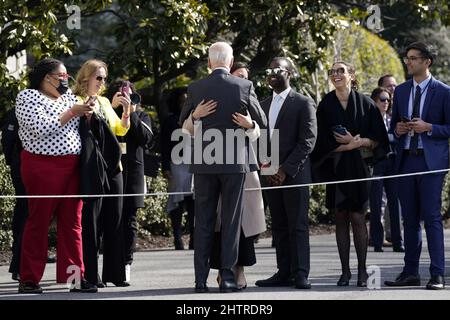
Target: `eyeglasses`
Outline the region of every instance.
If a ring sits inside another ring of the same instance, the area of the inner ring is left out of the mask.
[[[390,98],[380,97],[379,100],[381,102],[387,102],[385,101],[389,102],[392,100]]]
[[[102,82],[100,81],[105,81],[105,83],[107,78],[106,77],[98,76],[97,75],[96,80]]]
[[[274,68],[270,68],[265,70],[267,76],[268,75],[280,75],[284,72],[290,72],[286,69],[281,67],[278,67]]]
[[[68,73],[50,73],[48,74],[55,75],[59,78],[64,79],[62,80],[66,80],[71,77]]]
[[[419,59],[426,59],[426,58],[422,56],[418,57],[413,56],[407,57],[409,56],[405,56],[404,58],[403,56],[403,61],[406,65],[409,61],[413,62]]]
[[[332,69],[328,70],[328,74],[329,76],[338,75],[342,75],[346,73],[346,72],[345,68],[341,67],[340,68],[334,69]]]

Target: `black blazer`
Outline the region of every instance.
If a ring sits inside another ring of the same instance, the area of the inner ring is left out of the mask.
[[[279,160],[283,170],[290,177],[295,178],[303,169],[307,162],[309,171],[309,156],[313,149],[316,141],[317,133],[317,125],[315,104],[313,100],[296,92],[292,88],[286,98],[279,112],[274,129],[279,129]],[[268,118],[273,95],[261,101],[261,105]]]
[[[110,187],[108,182],[109,178],[114,176],[118,172],[121,154],[121,150],[118,142],[115,136],[110,129],[107,123],[102,119],[93,114],[90,123],[85,116],[80,118],[80,123],[79,130],[82,143],[82,147],[80,157],[80,169],[81,173],[80,184],[80,194],[94,195],[95,194],[104,194],[108,191]],[[93,200],[97,198],[87,198],[86,201]]]
[[[145,112],[137,111],[130,114],[130,129],[124,137],[117,137],[120,142],[126,142],[126,154],[122,155],[124,190],[124,194],[139,193],[143,193],[145,189],[144,170],[144,147],[148,146],[152,142],[153,134],[151,127],[151,119]],[[135,197],[125,197],[124,201],[124,205],[130,206],[136,208],[140,208],[144,207],[144,196],[137,196]]]
[[[196,106],[203,100],[207,101],[212,99],[218,102],[218,106],[214,113],[202,119],[202,133],[209,129],[217,129],[222,133],[223,139],[223,160],[224,164],[207,164],[203,162],[200,164],[193,164],[190,170],[194,173],[244,173],[250,170],[248,162],[238,163],[237,159],[237,155],[242,155],[249,154],[248,151],[249,146],[248,142],[242,147],[234,146],[234,163],[225,165],[227,154],[231,151],[226,149],[225,138],[227,129],[236,130],[240,128],[232,121],[232,114],[239,111],[242,108],[246,108],[254,121],[256,121],[262,130],[267,127],[267,119],[257,99],[252,82],[232,75],[227,71],[223,69],[216,69],[206,78],[192,83],[188,88],[188,98],[181,112],[180,119],[180,126]],[[194,150],[193,154],[201,152],[212,142],[206,141],[202,143],[202,151]]]

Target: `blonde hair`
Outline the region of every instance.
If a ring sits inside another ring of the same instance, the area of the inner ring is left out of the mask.
[[[99,68],[104,68],[107,76],[108,72],[106,63],[100,60],[94,59],[90,59],[85,62],[77,73],[75,87],[74,85],[73,92],[74,94],[79,96],[86,97],[88,94],[88,83],[91,76],[96,73]],[[103,91],[104,88],[100,89]]]

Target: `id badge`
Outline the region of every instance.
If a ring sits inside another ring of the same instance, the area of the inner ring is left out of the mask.
[[[119,143],[119,144],[121,148],[122,154],[126,154],[127,153],[126,150],[126,143],[123,142]]]

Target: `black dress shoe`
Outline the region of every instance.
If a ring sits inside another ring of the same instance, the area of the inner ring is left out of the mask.
[[[42,288],[38,285],[30,282],[26,282],[24,283],[20,283],[19,286],[18,293],[23,294],[40,294],[43,292]]]
[[[219,288],[220,292],[225,293],[235,292],[240,291],[240,290],[234,280],[224,280],[222,279],[220,283]]]
[[[261,287],[280,287],[291,286],[294,284],[292,280],[288,277],[284,277],[282,276],[277,272],[271,277],[267,279],[255,281],[255,285]]]
[[[365,271],[361,273],[358,273],[357,287],[367,287],[367,283],[368,275],[366,271]]]
[[[101,282],[96,283],[97,288],[105,288],[106,286],[106,284],[100,281]]]
[[[296,289],[311,289],[311,284],[307,278],[303,276],[297,276],[294,283]]]
[[[126,287],[130,286],[130,283],[126,281],[122,281],[120,282],[111,282],[117,287]]]
[[[445,284],[444,277],[439,275],[431,276],[431,277],[429,281],[426,286],[426,289],[431,290],[440,290],[445,289]]]
[[[337,283],[337,286],[349,286],[349,282],[351,278],[351,273],[345,273],[341,275]]]
[[[401,245],[399,246],[393,246],[393,252],[405,252],[405,248]]]
[[[420,286],[420,281],[421,283],[420,276],[418,275],[410,275],[402,273],[393,281],[386,281],[383,283],[387,286],[397,287],[406,286]]]
[[[72,289],[71,287],[70,292],[75,293],[96,293],[98,290],[96,285],[90,283],[84,279],[83,278],[78,286],[76,284]]]
[[[374,252],[384,252],[384,250],[380,247],[375,247],[374,250]]]
[[[56,263],[57,259],[56,255],[49,255],[47,258],[47,263]]]
[[[209,292],[209,290],[206,284],[207,283],[196,283],[195,288],[195,292],[198,293],[204,293]]]

